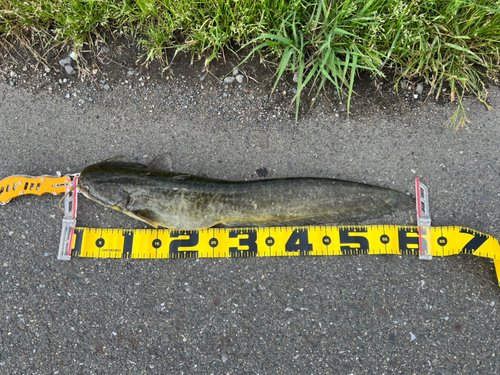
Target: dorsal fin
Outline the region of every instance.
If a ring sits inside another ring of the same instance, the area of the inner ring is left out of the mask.
[[[172,169],[172,158],[170,152],[166,152],[159,155],[152,160],[147,166],[150,169],[158,171],[171,171]]]

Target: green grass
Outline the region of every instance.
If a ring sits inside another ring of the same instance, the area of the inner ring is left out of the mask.
[[[166,62],[166,48],[192,51],[194,57],[204,58],[207,64],[223,55],[224,51],[238,52],[241,46],[250,46],[251,55],[258,53],[262,58],[276,63],[276,85],[285,73],[297,72],[298,76],[296,100],[296,113],[297,117],[301,95],[307,90],[316,97],[329,83],[336,88],[340,98],[347,98],[346,106],[349,112],[354,79],[360,71],[369,71],[376,76],[383,76],[386,71],[397,72],[394,77],[396,89],[401,79],[426,82],[431,88],[426,95],[437,98],[443,94],[444,84],[451,88],[446,93],[450,101],[457,103],[457,110],[449,122],[454,127],[464,125],[467,121],[462,103],[464,96],[472,94],[488,107],[484,82],[486,77],[495,79],[500,69],[500,0],[274,0],[11,0],[0,0],[0,42],[7,42],[10,36],[19,37],[29,48],[37,41],[47,49],[63,43],[71,43],[77,51],[85,45],[114,33],[137,35],[146,60],[159,59]]]

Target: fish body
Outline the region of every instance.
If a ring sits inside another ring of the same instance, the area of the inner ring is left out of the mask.
[[[80,175],[78,187],[85,196],[103,205],[116,209],[156,227],[163,227],[180,230],[197,230],[211,227],[218,224],[235,225],[304,225],[355,222],[392,213],[399,210],[408,210],[414,205],[411,196],[390,189],[359,183],[333,179],[319,178],[286,178],[249,181],[228,181],[183,174],[162,170],[154,170],[143,164],[117,161],[105,161],[85,168]]]

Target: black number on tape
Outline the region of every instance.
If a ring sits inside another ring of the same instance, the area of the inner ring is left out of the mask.
[[[229,238],[238,238],[240,247],[230,247],[229,250],[231,257],[256,257],[258,249],[257,242],[256,244],[257,236],[257,232],[254,230],[249,230],[244,229],[240,230],[231,230],[229,233]],[[245,246],[249,249],[241,250],[239,248]],[[239,235],[247,235],[249,238],[243,238]]]
[[[364,228],[343,228],[339,229],[339,233],[341,248],[342,255],[349,255],[368,254],[369,250],[369,242],[367,238],[356,234],[361,233],[366,233],[368,229]],[[357,244],[357,247],[353,247],[345,244]],[[354,233],[356,235],[350,235]]]
[[[297,229],[293,231],[285,245],[285,252],[300,252],[301,256],[309,254],[313,249],[313,245],[309,242],[307,229]]]
[[[177,258],[194,258],[198,257],[198,250],[179,250],[180,247],[193,247],[198,245],[199,240],[199,236],[198,232],[180,231],[173,231],[169,234],[171,238],[178,238],[182,236],[188,236],[188,239],[179,239],[171,241],[169,249],[170,258],[176,259]]]
[[[76,237],[74,241],[74,246],[72,250],[71,248],[71,256],[73,257],[77,257],[81,255],[82,247],[82,242],[84,233],[84,229],[75,229],[74,234],[75,238]]]
[[[473,254],[488,238],[488,236],[468,229],[462,228],[461,230],[460,228],[460,233],[467,233],[473,235],[474,237],[465,245],[461,251],[462,254]]]
[[[124,233],[123,231],[124,241],[122,257],[125,258],[130,258],[132,254],[133,240],[134,232],[130,231],[125,231]]]
[[[398,228],[398,233],[399,247],[402,255],[419,255],[419,245],[418,228]],[[424,241],[426,239],[421,239]]]

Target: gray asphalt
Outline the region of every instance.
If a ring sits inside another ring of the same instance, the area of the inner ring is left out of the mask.
[[[422,261],[412,257],[374,256],[159,261],[74,259],[66,262],[56,260],[62,216],[58,198],[48,195],[18,197],[0,209],[0,374],[477,374],[499,374],[500,292],[492,261],[463,255]],[[2,137],[0,177],[21,174],[37,175],[80,171],[84,166],[120,154],[145,163],[162,152],[170,151],[175,171],[232,179],[257,179],[257,169],[267,168],[268,177],[314,176],[339,178],[375,184],[414,194],[414,178],[419,176],[430,189],[433,226],[464,225],[500,238],[499,124],[500,90],[491,87],[489,101],[498,111],[490,112],[473,98],[464,100],[473,124],[455,131],[441,125],[453,113],[453,107],[429,103],[410,106],[404,111],[378,110],[376,103],[363,114],[348,119],[320,105],[297,122],[283,113],[282,106],[266,100],[266,90],[248,84],[250,92],[225,89],[232,94],[223,98],[195,77],[190,80],[171,79],[131,90],[122,84],[92,93],[65,100],[65,92],[31,91],[0,82],[0,126]],[[81,198],[79,226],[142,228],[144,224]],[[410,225],[414,219],[405,213],[366,222]],[[91,90],[85,84],[77,83],[67,92]]]

